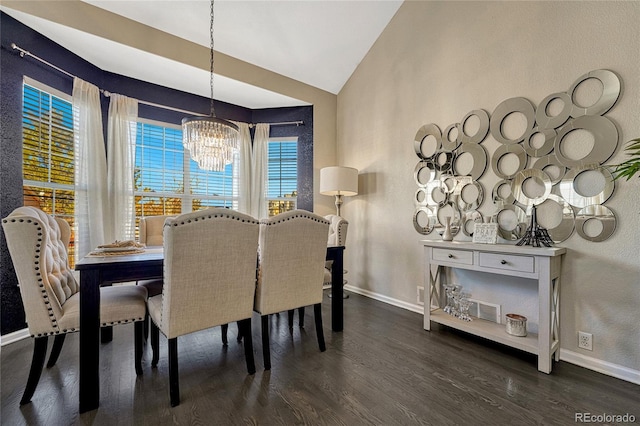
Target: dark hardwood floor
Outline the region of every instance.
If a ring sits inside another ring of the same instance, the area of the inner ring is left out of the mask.
[[[295,326],[292,336],[288,330],[286,314],[271,317],[272,371],[263,370],[259,319],[254,316],[253,329],[257,374],[247,375],[242,346],[235,341],[236,325],[229,326],[229,347],[222,347],[219,327],[179,338],[181,405],[172,409],[169,404],[166,338],[161,337],[161,355],[158,369],[151,369],[150,344],[145,347],[143,377],[136,378],[133,362],[133,325],[115,327],[113,342],[101,346],[101,405],[99,409],[80,415],[78,411],[78,334],[69,335],[56,367],[45,370],[31,403],[20,407],[19,403],[27,378],[33,343],[31,338],[3,347],[1,353],[1,425],[286,425],[299,424],[322,425],[574,425],[576,413],[607,414],[632,414],[640,423],[640,386],[610,377],[563,362],[555,363],[551,376],[538,372],[536,357],[437,325],[429,332],[423,330],[421,315],[357,295],[345,300],[345,331],[340,333],[330,331],[330,299],[324,299],[323,314],[327,352],[319,353],[313,323],[313,309],[306,309],[305,330]]]

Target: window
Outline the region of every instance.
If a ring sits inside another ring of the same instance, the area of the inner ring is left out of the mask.
[[[288,138],[284,139],[278,138],[269,139],[268,152],[267,196],[269,216],[273,216],[277,214],[295,209],[297,205],[297,171],[298,147],[297,138]]]
[[[182,146],[182,131],[180,127],[167,124],[140,120],[137,127],[134,180],[135,187],[136,219],[137,223],[141,217],[159,215],[174,215],[214,207],[227,207],[236,209],[238,205],[237,194],[237,156],[234,163],[228,165],[223,172],[217,172],[201,170]]]
[[[23,119],[22,123],[23,145],[23,183],[24,205],[37,207],[49,214],[63,218],[69,222],[72,232],[69,250],[69,265],[74,266],[74,201],[75,197],[74,186],[74,150],[73,117],[71,97],[25,76],[23,84]]]

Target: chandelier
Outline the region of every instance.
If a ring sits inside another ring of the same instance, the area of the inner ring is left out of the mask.
[[[199,116],[182,118],[183,146],[189,150],[192,159],[198,163],[198,167],[204,170],[223,171],[226,165],[232,163],[234,154],[238,148],[238,126],[231,122],[215,117],[214,102],[214,37],[213,33],[214,11],[214,0],[211,0],[210,5],[210,115],[205,117]]]

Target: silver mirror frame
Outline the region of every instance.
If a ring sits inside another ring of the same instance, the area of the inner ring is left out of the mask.
[[[428,160],[432,159],[435,154],[441,149],[442,139],[442,134],[440,128],[434,123],[424,125],[418,130],[414,139],[414,149],[416,154],[420,159],[424,160]],[[433,136],[436,140],[436,147],[434,153],[430,156],[425,156],[422,151],[422,144],[427,136]]]
[[[508,186],[510,191],[511,191],[511,181],[504,179],[497,182],[494,186],[492,192],[492,200],[494,204],[498,204],[502,203],[507,204],[511,204],[515,203],[515,198],[512,191],[507,198],[503,198],[500,194],[500,188],[503,186]]]
[[[461,212],[466,212],[476,210],[481,206],[484,201],[484,195],[485,193],[484,188],[480,182],[476,181],[472,181],[462,185],[456,200],[459,208]],[[469,201],[465,201],[463,195],[464,189],[468,186],[474,186],[477,190],[477,195],[474,200]]]
[[[491,160],[492,169],[497,176],[506,179],[511,179],[519,172],[525,169],[527,165],[527,160],[528,158],[525,150],[521,144],[510,144],[508,145],[501,145],[496,150]],[[502,157],[508,154],[515,154],[518,159],[519,163],[517,170],[512,175],[508,175],[499,170],[499,163]]]
[[[455,156],[455,152],[451,151],[447,151],[442,149],[434,154],[432,162],[436,170],[442,173],[446,173],[450,171],[454,162]],[[439,164],[438,161],[441,155],[445,155],[445,160],[444,164]]]
[[[617,225],[617,220],[615,215],[612,210],[605,206],[601,205],[590,205],[583,208],[576,214],[576,231],[581,237],[589,241],[600,242],[609,238],[615,230]],[[598,235],[590,236],[585,232],[585,224],[591,220],[596,220],[600,222],[602,226],[602,230]]]
[[[460,142],[463,144],[467,143],[478,144],[482,142],[486,137],[488,133],[489,129],[490,118],[487,112],[481,109],[477,110],[474,110],[468,113],[462,120],[459,127]],[[474,116],[478,117],[480,122],[479,127],[477,131],[474,135],[467,135],[464,130],[465,123],[469,119]]]
[[[493,137],[499,142],[506,145],[515,144],[522,142],[525,136],[531,132],[535,124],[535,107],[530,101],[522,97],[517,97],[505,100],[496,107],[490,119],[490,131]],[[505,118],[510,114],[515,112],[519,112],[523,114],[527,121],[527,126],[522,136],[514,140],[506,138],[502,132],[502,125]]]
[[[522,144],[525,151],[529,156],[534,157],[542,157],[549,154],[553,151],[556,137],[558,133],[553,129],[542,129],[539,127],[535,127],[530,134],[526,135]],[[539,148],[534,148],[531,144],[532,139],[538,134],[542,134],[545,139],[543,145]]]
[[[473,237],[473,231],[469,231],[467,228],[471,222],[475,225],[477,223],[483,223],[483,217],[480,212],[476,210],[468,211],[462,213],[462,223],[461,227],[463,234],[469,237]]]
[[[570,118],[573,105],[571,97],[568,93],[561,92],[559,93],[555,93],[548,96],[541,101],[536,110],[536,123],[540,129],[556,129],[563,125]],[[562,111],[555,116],[551,116],[547,115],[547,108],[550,103],[556,99],[560,99],[564,105]]]
[[[556,156],[553,153],[546,156],[540,158],[533,164],[532,168],[541,170],[546,173],[549,177],[552,185],[555,185],[561,181],[564,177],[567,171],[567,167],[562,164],[558,161]],[[559,176],[554,180],[544,169],[550,166],[556,166],[560,171]]]
[[[436,206],[440,207],[448,203],[450,194],[446,186],[443,181],[437,179],[428,183],[425,188],[426,195],[427,205],[432,206]],[[433,195],[436,190],[438,190],[442,193],[443,197],[443,201],[437,201]]]
[[[595,164],[572,168],[563,178],[559,185],[560,192],[563,198],[571,205],[578,208],[583,208],[592,205],[597,205],[604,204],[610,198],[614,191],[615,187],[615,183],[612,175],[608,168]],[[575,179],[580,173],[593,170],[599,171],[604,176],[604,186],[601,192],[593,196],[584,196],[578,193],[575,189]]]
[[[473,165],[471,171],[467,174],[477,181],[485,172],[488,160],[488,155],[485,149],[480,145],[476,143],[469,143],[463,142],[456,152],[456,156],[452,161],[452,169],[453,173],[457,173],[456,167],[456,163],[459,157],[466,153],[470,154],[473,160]]]
[[[621,89],[621,85],[620,80],[616,74],[608,70],[601,69],[589,72],[578,78],[572,85],[568,91],[572,104],[571,116],[575,118],[587,115],[595,116],[604,114],[611,109],[619,97]],[[583,82],[591,78],[594,78],[600,81],[603,87],[603,91],[600,98],[590,107],[581,107],[576,104],[574,98],[576,88]]]
[[[582,165],[595,163],[602,164],[612,156],[616,149],[618,142],[618,130],[614,123],[606,117],[598,116],[589,116],[585,115],[577,118],[569,122],[559,130],[554,145],[554,152],[559,161],[567,167],[577,167]],[[566,135],[573,131],[579,129],[583,129],[591,133],[594,138],[593,148],[587,155],[580,159],[575,160],[565,156],[562,149],[562,143]]]
[[[498,205],[498,211],[493,216],[498,224],[498,235],[502,238],[509,241],[515,241],[520,239],[525,235],[528,225],[527,216],[524,210],[518,206],[514,205],[504,205]],[[500,221],[500,214],[505,211],[512,211],[516,216],[518,223],[513,230],[509,230],[503,227]]]
[[[559,224],[552,228],[547,228],[547,231],[554,243],[559,243],[564,241],[572,235],[575,227],[575,214],[573,209],[569,203],[561,197],[555,194],[550,194],[547,198],[541,205],[547,203],[556,203],[562,210],[562,216]],[[527,216],[530,217],[532,213],[532,206],[527,207]],[[538,216],[540,213],[538,209]]]
[[[462,132],[460,123],[449,124],[442,133],[442,141],[441,146],[442,150],[447,151],[453,151],[458,148],[461,142],[461,138]],[[458,134],[455,140],[453,141],[450,140],[449,135],[454,128],[458,130]]]
[[[549,176],[541,170],[537,169],[526,169],[517,173],[511,183],[511,191],[516,201],[525,206],[530,206],[537,205],[545,201],[551,193],[552,187]],[[541,196],[533,198],[527,196],[524,191],[523,184],[529,178],[539,179],[542,183],[544,187],[544,192]]]
[[[429,160],[420,160],[416,165],[414,172],[414,179],[416,184],[420,187],[424,188],[429,183],[435,180],[436,175],[436,171],[433,162]],[[420,181],[421,171],[426,168],[429,169],[429,180],[424,183]]]
[[[437,216],[435,212],[436,207],[429,206],[427,205],[418,207],[414,213],[413,217],[413,221],[414,227],[419,234],[427,235],[432,232],[437,221]],[[423,226],[419,224],[419,216],[421,213],[425,214],[427,218],[427,225]]]

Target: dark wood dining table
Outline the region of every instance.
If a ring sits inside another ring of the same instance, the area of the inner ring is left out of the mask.
[[[80,334],[79,409],[80,413],[99,408],[100,398],[99,354],[100,344],[100,287],[115,283],[163,277],[163,247],[149,248],[143,253],[123,255],[87,256],[76,263],[75,269],[80,272]],[[343,258],[344,246],[327,246],[326,260],[332,260],[331,312],[332,330],[338,332],[343,330]]]

